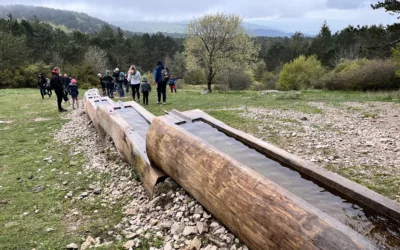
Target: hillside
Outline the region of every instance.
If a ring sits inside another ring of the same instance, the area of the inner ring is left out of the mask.
[[[76,30],[89,33],[96,32],[100,30],[103,25],[110,25],[113,29],[122,28],[126,34],[130,35],[134,33],[154,33],[161,32],[172,37],[182,37],[185,31],[186,23],[156,22],[130,21],[112,21],[112,24],[84,13],[80,13],[72,11],[61,10],[44,7],[21,5],[10,5],[4,6],[0,5],[0,18],[7,18],[7,15],[11,13],[13,18],[30,20],[35,16],[40,20],[50,23],[52,26],[60,28],[64,30]],[[248,23],[244,23],[243,26],[248,31],[249,35],[254,36],[285,37],[291,36],[292,34],[265,26]]]
[[[9,5],[7,6],[0,6],[0,18],[6,18],[8,14],[12,14],[13,18],[20,19],[24,19],[28,20],[36,16],[39,20],[51,23],[55,26],[62,26],[68,29],[91,33],[94,32],[99,31],[103,25],[109,25],[115,29],[118,27],[108,24],[108,23],[97,18],[92,17],[84,13],[54,9],[43,7],[30,6],[20,5]]]

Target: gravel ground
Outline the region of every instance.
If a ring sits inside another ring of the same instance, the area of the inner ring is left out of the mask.
[[[112,175],[106,182],[94,181],[87,192],[75,194],[71,191],[66,191],[65,199],[71,199],[71,203],[79,199],[85,199],[88,203],[93,202],[96,198],[101,197],[101,202],[104,207],[115,205],[124,198],[129,197],[128,201],[123,204],[124,217],[118,224],[110,226],[106,234],[110,236],[113,240],[106,240],[89,236],[83,244],[79,245],[72,243],[67,247],[71,249],[86,249],[98,247],[106,247],[116,243],[126,249],[145,248],[147,245],[149,249],[198,249],[219,249],[244,250],[248,249],[245,245],[211,215],[198,203],[172,180],[168,179],[156,187],[154,199],[150,201],[147,197],[145,190],[128,164],[124,163],[119,156],[115,147],[108,137],[106,145],[101,144],[93,126],[81,109],[71,111],[68,115],[71,119],[55,136],[57,141],[72,145],[71,154],[84,153],[88,160],[82,171],[88,174],[108,174]],[[89,218],[80,218],[81,211],[71,211],[70,215],[66,216],[70,229],[73,230],[80,224]]]
[[[311,114],[292,110],[257,108],[248,108],[240,114],[244,118],[258,121],[258,131],[255,135],[267,141],[273,136],[277,145],[302,158],[314,162],[323,167],[339,172],[350,168],[354,175],[358,175],[368,178],[397,178],[397,182],[392,184],[399,185],[400,167],[400,104],[379,102],[360,103],[350,102],[333,105],[322,103],[309,102],[308,104],[320,111]],[[400,193],[385,194],[393,199],[400,201]]]

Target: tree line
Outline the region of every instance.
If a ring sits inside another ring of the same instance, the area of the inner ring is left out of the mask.
[[[85,33],[78,31],[66,32],[36,18],[29,20],[17,20],[10,15],[5,19],[0,20],[0,87],[35,87],[37,73],[42,72],[46,74],[54,66],[62,67],[63,71],[77,78],[80,83],[84,83],[88,86],[98,84],[97,74],[113,68],[127,69],[134,63],[141,72],[153,71],[156,61],[161,60],[169,67],[173,74],[191,84],[207,84],[210,91],[213,83],[219,89],[274,88],[299,88],[299,84],[279,84],[280,79],[293,79],[290,77],[281,77],[283,69],[291,69],[287,65],[299,65],[296,70],[302,65],[316,65],[316,69],[308,69],[310,72],[300,72],[302,76],[309,77],[310,73],[319,71],[317,78],[304,80],[307,82],[332,82],[325,77],[344,65],[354,71],[360,67],[378,68],[384,65],[386,69],[391,88],[398,85],[393,84],[392,74],[397,70],[395,62],[386,62],[393,55],[400,38],[400,24],[363,26],[349,26],[333,34],[327,23],[322,24],[319,34],[315,37],[307,37],[298,31],[290,38],[276,37],[248,37],[242,26],[242,20],[239,16],[216,13],[192,20],[188,26],[186,38],[173,38],[160,33],[127,35],[123,30],[104,25],[99,32]],[[385,8],[385,2],[379,2],[374,8]],[[376,63],[372,67],[371,62]],[[326,79],[320,79],[323,75]]]

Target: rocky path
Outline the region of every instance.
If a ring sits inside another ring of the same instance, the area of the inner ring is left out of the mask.
[[[94,238],[90,235],[83,235],[82,243],[74,242],[66,247],[70,249],[87,249],[99,247],[118,246],[127,249],[187,249],[195,250],[203,249],[212,250],[217,249],[244,250],[248,249],[245,245],[214,218],[207,211],[172,180],[168,179],[156,187],[155,198],[151,201],[147,198],[145,190],[137,178],[131,167],[122,161],[110,139],[104,145],[100,144],[97,134],[81,108],[73,111],[68,115],[72,120],[61,129],[56,136],[57,141],[72,145],[70,154],[76,154],[83,153],[88,160],[86,165],[82,168],[82,172],[89,175],[99,176],[105,174],[111,176],[104,181],[98,178],[89,185],[89,189],[85,192],[75,194],[73,191],[66,191],[65,199],[70,199],[72,204],[78,200],[83,200],[88,204],[100,202],[102,207],[111,208],[122,203],[123,217],[116,225],[108,225],[108,229],[101,233],[107,236]],[[65,217],[71,231],[75,229],[90,218],[85,211],[75,210]]]

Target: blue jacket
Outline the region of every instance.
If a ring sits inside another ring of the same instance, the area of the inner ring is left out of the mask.
[[[174,86],[177,79],[175,78],[171,78],[169,81],[169,86]]]
[[[69,92],[72,97],[77,97],[79,93],[78,88],[79,87],[75,84],[69,84]]]
[[[162,70],[164,67],[164,65],[160,62],[158,62],[155,70],[154,71],[154,79],[156,83],[161,83],[162,81]]]

